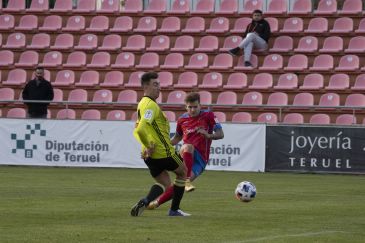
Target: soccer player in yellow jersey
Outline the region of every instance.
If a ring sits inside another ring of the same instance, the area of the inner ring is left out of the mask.
[[[149,169],[150,173],[157,183],[152,186],[147,196],[138,201],[131,209],[131,216],[140,216],[149,203],[154,200],[163,193],[165,189],[171,186],[171,180],[168,171],[172,171],[176,174],[176,178],[173,184],[173,195],[171,207],[168,213],[169,216],[191,216],[180,209],[180,202],[183,196],[186,178],[186,167],[182,159],[173,146],[170,141],[170,128],[169,123],[165,115],[156,102],[160,92],[160,86],[157,73],[153,72],[147,72],[141,76],[141,82],[144,92],[144,96],[139,103],[137,110],[138,117],[134,131],[134,135],[137,140],[142,146],[142,150],[141,155]]]

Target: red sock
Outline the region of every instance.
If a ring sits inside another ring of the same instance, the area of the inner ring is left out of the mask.
[[[173,186],[171,186],[167,188],[164,193],[160,196],[158,200],[158,204],[161,205],[166,202],[170,200],[172,198],[173,194]]]
[[[187,168],[187,178],[190,178],[191,177],[191,173],[193,164],[193,154],[188,152],[184,152],[183,155],[183,159],[185,164]]]

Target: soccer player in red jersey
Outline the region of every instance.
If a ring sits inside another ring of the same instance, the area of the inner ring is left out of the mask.
[[[185,188],[186,191],[191,191],[196,188],[189,182],[192,181],[202,174],[209,160],[210,147],[213,140],[223,139],[224,135],[222,127],[215,117],[214,113],[208,110],[201,110],[200,97],[199,93],[194,92],[187,95],[185,99],[185,103],[187,112],[180,116],[177,122],[177,126],[175,135],[171,140],[172,145],[177,145],[182,139],[184,143],[180,150],[180,154],[186,164],[187,170],[187,182]],[[152,201],[148,206],[148,209],[154,209],[172,198],[173,190],[170,186],[157,200]]]

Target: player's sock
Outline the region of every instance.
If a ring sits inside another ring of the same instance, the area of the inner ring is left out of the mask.
[[[175,180],[173,188],[173,195],[171,207],[171,210],[175,211],[179,209],[181,200],[183,196],[185,189],[185,180],[183,179],[175,179]]]
[[[158,200],[158,204],[161,205],[166,202],[170,200],[173,196],[174,188],[175,187],[171,186],[167,188],[164,193],[160,196]]]
[[[164,187],[160,184],[157,183],[153,185],[152,186],[147,196],[146,197],[146,205],[147,205],[152,201],[154,200],[161,195],[164,191]]]
[[[185,164],[187,168],[187,178],[190,178],[191,177],[191,173],[193,164],[193,154],[188,152],[184,152],[183,155],[183,159]]]

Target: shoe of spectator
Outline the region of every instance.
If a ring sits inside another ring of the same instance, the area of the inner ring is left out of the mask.
[[[240,50],[240,49],[241,48],[238,47],[228,50],[228,53],[234,56],[237,56]]]
[[[252,67],[252,65],[249,61],[245,61],[244,64],[245,67]]]

